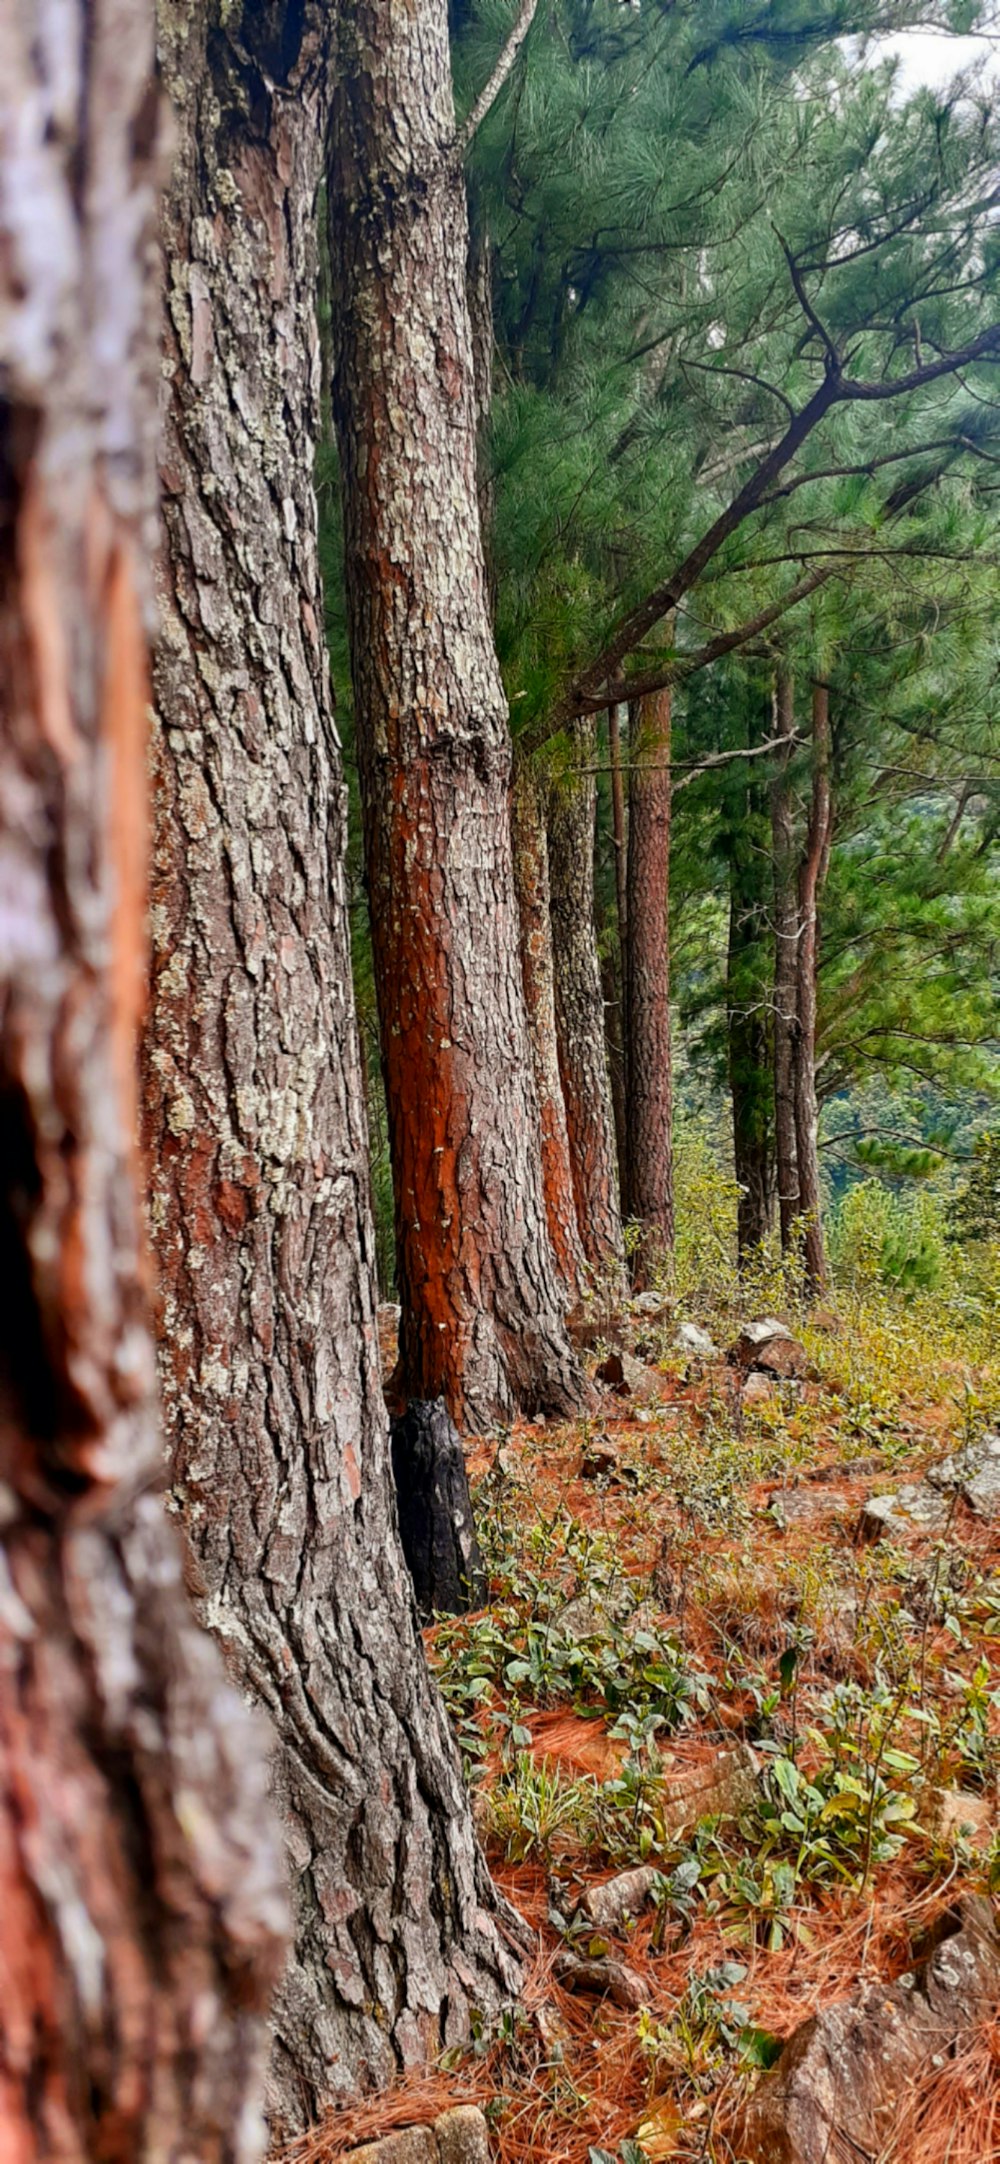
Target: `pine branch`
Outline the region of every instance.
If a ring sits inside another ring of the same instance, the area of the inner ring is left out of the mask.
[[[548,723],[532,733],[532,749],[560,730],[574,714],[591,711],[608,700],[608,685],[620,685],[622,664],[662,618],[678,605],[731,534],[753,513],[819,422],[839,403],[884,401],[912,393],[978,360],[1000,358],[1000,325],[994,325],[954,352],[943,354],[901,376],[876,383],[852,379],[831,368],[780,439],[678,567],[623,619],[600,653],[577,676],[554,708]]]
[[[513,28],[490,77],[473,106],[456,137],[454,151],[456,162],[464,158],[475,135],[498,97],[512,70],[529,31],[536,11],[537,0],[523,0]]]

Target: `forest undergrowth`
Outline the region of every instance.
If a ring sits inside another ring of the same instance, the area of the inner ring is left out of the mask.
[[[1000,1381],[989,1303],[963,1287],[907,1295],[863,1279],[808,1314],[766,1272],[752,1288],[708,1269],[693,1301],[666,1300],[658,1318],[633,1311],[623,1325],[653,1381],[650,1404],[604,1395],[592,1417],[571,1424],[525,1424],[470,1446],[470,1476],[491,1586],[487,1608],[429,1629],[426,1642],[460,1742],[480,1834],[496,1878],[537,1934],[537,1953],[520,2006],[472,2048],[339,2115],[295,2151],[296,2164],[329,2164],[359,2142],[466,2099],[484,2105],[501,2164],[657,2164],[668,2158],[735,2164],[749,2088],[798,2023],[866,1978],[899,1976],[944,1906],[1000,1881],[996,1799],[1000,1749],[1000,1528],[953,1499],[942,1527],[861,1541],[858,1516],[868,1497],[895,1489],[998,1424]],[[880,2164],[975,2164],[1000,2154],[1000,2022],[973,2037],[914,2094]],[[779,1309],[808,1354],[807,1379],[747,1395],[724,1353],[743,1319]],[[609,1932],[580,1912],[589,1888],[643,1863],[658,1873],[647,1912]],[[568,1989],[557,1973],[567,1953],[624,1965],[635,2005]],[[682,1316],[708,1329],[719,1356],[690,1357],[675,1348]],[[595,1321],[592,1368],[624,1328],[610,1313]]]

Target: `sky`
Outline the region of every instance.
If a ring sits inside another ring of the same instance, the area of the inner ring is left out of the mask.
[[[937,85],[947,82],[957,73],[985,57],[989,59],[992,72],[1000,73],[1000,35],[956,37],[934,31],[906,31],[877,40],[878,52],[885,54],[898,53],[902,62],[902,87],[907,93],[922,84]]]

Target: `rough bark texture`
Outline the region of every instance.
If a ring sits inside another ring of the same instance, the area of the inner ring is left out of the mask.
[[[642,700],[639,707],[630,771],[627,910],[628,940],[627,1052],[628,1212],[640,1229],[633,1272],[637,1286],[646,1285],[673,1244],[674,1224],[672,1164],[672,1072],[670,1006],[669,879],[671,824],[671,694],[669,689]]]
[[[511,799],[511,822],[526,1012],[540,1116],[543,1185],[549,1235],[556,1263],[571,1299],[575,1299],[585,1286],[589,1272],[578,1225],[557,1046],[547,838],[544,805],[545,788],[529,765],[516,767]]]
[[[596,814],[595,717],[588,717],[572,724],[573,769],[554,783],[548,802],[548,846],[557,1043],[578,1224],[587,1260],[595,1272],[615,1285],[622,1279],[624,1259],[613,1119],[605,1044],[603,1001],[594,918],[594,847]]]
[[[829,688],[816,682],[812,691],[812,791],[808,827],[798,877],[798,923],[794,1091],[799,1214],[801,1219],[807,1288],[818,1295],[827,1283],[818,1150],[819,1112],[816,1081],[817,970],[818,962],[818,902],[826,876],[831,838],[832,812],[830,765]]]
[[[158,708],[153,1010],[147,1066],[147,1127],[162,1294],[163,1375],[174,1451],[176,1498],[194,1550],[202,1603],[242,1684],[265,1708],[277,1733],[273,1773],[292,1871],[296,1945],[276,2001],[271,2100],[281,2123],[299,2123],[337,2091],[384,2078],[466,2030],[470,2002],[495,2005],[517,1974],[497,1930],[498,1907],[475,1842],[455,1750],[424,1662],[397,1531],[376,1348],[373,1237],[343,875],[344,791],[328,692],[312,474],[318,382],[314,214],[322,161],[330,15],[325,5],[273,10],[162,0],[163,71],[181,112],[180,149],[165,219],[167,314],[163,459],[168,546],[156,680]]]
[[[388,0],[364,0],[342,17],[328,186],[334,334],[333,392],[344,487],[346,578],[372,930],[394,1177],[401,1323],[400,1384],[406,1395],[445,1398],[459,1426],[482,1427],[516,1409],[569,1411],[579,1403],[583,1383],[564,1330],[562,1291],[548,1238],[542,1187],[538,1114],[524,1008],[508,807],[511,745],[488,608],[477,497],[473,356],[466,283],[468,239],[464,184],[454,136],[446,0],[417,0],[405,11]]]
[[[779,754],[770,793],[774,907],[773,1055],[774,1077],[774,1148],[782,1253],[790,1252],[798,1208],[798,1178],[795,1127],[794,1054],[796,1011],[798,920],[796,885],[794,800],[789,771],[794,720],[794,682],[789,672],[781,670],[776,681],[774,707],[774,734],[788,742]]]
[[[260,2152],[266,1999],[283,1951],[286,1911],[266,1790],[265,1736],[224,1679],[217,1651],[189,1614],[179,1545],[163,1514],[153,1347],[147,1324],[136,1176],[135,1038],[144,978],[148,563],[153,541],[156,310],[150,277],[157,160],[152,11],[133,0],[13,0],[0,11],[0,1181],[0,2149],[6,2164],[131,2164],[134,2159],[250,2160]]]

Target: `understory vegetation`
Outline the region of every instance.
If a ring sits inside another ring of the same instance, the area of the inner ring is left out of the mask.
[[[899,1975],[936,1915],[965,1888],[1000,1890],[1000,1840],[995,1807],[1000,1758],[1000,1545],[995,1524],[974,1517],[955,1496],[934,1533],[858,1539],[861,1507],[1000,1424],[1000,1363],[996,1339],[997,1238],[956,1243],[956,1202],[859,1182],[830,1219],[837,1280],[826,1309],[806,1306],[794,1269],[765,1254],[754,1274],[735,1268],[735,1185],[718,1170],[706,1129],[693,1122],[678,1135],[678,1248],[658,1312],[632,1308],[630,1335],[659,1386],[651,1406],[607,1398],[593,1418],[498,1431],[472,1451],[473,1499],[490,1582],[489,1605],[469,1617],[440,1619],[427,1634],[494,1876],[539,1933],[539,1953],[520,2010],[499,2028],[485,2026],[475,2048],[333,2125],[339,2145],[412,2118],[421,2098],[470,2096],[484,2104],[503,2164],[657,2164],[669,2158],[735,2163],[746,2096],[794,2026],[865,1978]],[[995,2154],[1000,2052],[990,2029],[916,2086],[891,2156],[977,2163]],[[780,1315],[808,1353],[807,1380],[775,1384],[752,1403],[722,1356],[748,1315]],[[601,1929],[583,1907],[589,1889],[641,1864],[656,1873],[643,1913]],[[641,1986],[637,2006],[577,1997],[560,1978],[564,1956],[623,1964]],[[621,1339],[621,1319],[594,1300],[592,1367]],[[678,1322],[695,1320],[715,1342],[711,1356],[677,1350]]]

